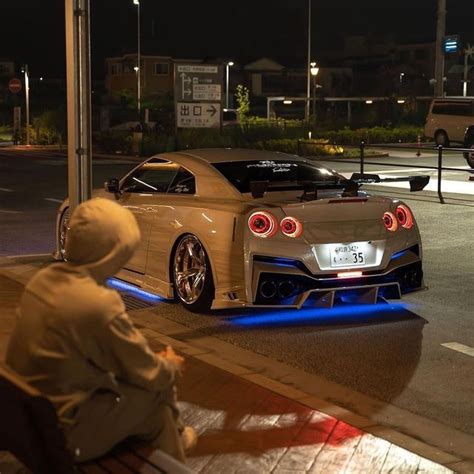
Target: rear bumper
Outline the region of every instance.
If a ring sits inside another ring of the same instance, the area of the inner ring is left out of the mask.
[[[423,278],[422,263],[416,248],[408,249],[404,254],[391,260],[389,265],[383,270],[362,270],[361,274],[354,277],[346,278],[338,277],[338,274],[315,275],[310,273],[304,265],[297,261],[277,262],[270,258],[255,258],[253,264],[253,280],[252,284],[253,306],[266,307],[287,307],[300,308],[304,306],[319,307],[331,307],[338,302],[375,303],[379,297],[390,299],[399,299],[403,294],[423,288]]]

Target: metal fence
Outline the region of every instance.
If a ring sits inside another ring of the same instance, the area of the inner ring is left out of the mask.
[[[437,192],[440,203],[444,205],[445,201],[442,191],[442,177],[444,171],[450,171],[468,174],[470,175],[469,179],[474,181],[474,169],[462,169],[443,166],[444,154],[447,152],[452,153],[461,154],[465,157],[469,154],[474,162],[474,149],[470,148],[458,148],[444,147],[441,145],[427,145],[415,144],[417,145],[373,144],[367,145],[363,140],[359,146],[359,172],[364,175],[365,166],[370,165],[405,168],[413,168],[431,170],[437,170]],[[437,154],[432,157],[437,159],[436,165],[430,166],[424,165],[374,161],[367,161],[366,152],[366,148],[375,149],[401,150],[404,151],[416,151],[419,157],[423,151],[433,151]],[[304,155],[304,145],[314,145],[314,142],[306,140],[298,140],[298,155]],[[321,158],[322,161],[327,161],[343,163],[354,163],[354,160],[329,158]]]

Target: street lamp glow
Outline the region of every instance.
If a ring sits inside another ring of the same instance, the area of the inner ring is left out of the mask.
[[[369,104],[373,104],[373,100],[366,100],[365,103],[371,105]]]
[[[133,68],[136,73],[138,72],[139,68],[140,67],[136,66]]]
[[[138,0],[133,0],[133,4],[135,5],[139,5],[140,3],[140,1]]]
[[[284,99],[283,104],[287,105],[291,105],[292,104],[292,100],[285,100]]]
[[[319,67],[316,66],[316,62],[311,62],[310,65],[310,72],[312,76],[314,76],[318,75],[319,71]]]
[[[226,107],[228,110],[229,106],[229,83],[230,67],[234,66],[234,62],[232,61],[228,61],[226,64]]]
[[[405,100],[403,99],[398,99],[397,102],[399,104],[404,104],[405,102]]]

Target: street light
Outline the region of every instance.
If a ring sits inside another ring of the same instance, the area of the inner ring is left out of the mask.
[[[234,64],[234,62],[230,61],[226,63],[226,107],[228,110],[229,106],[229,74],[230,66],[231,68]]]
[[[305,119],[309,121],[309,116],[310,108],[309,110],[310,102],[310,83],[311,83],[310,79],[311,73],[310,75],[311,49],[311,14],[312,16],[311,9],[311,0],[308,0],[308,24],[307,41],[308,39],[307,48],[307,94],[305,106]]]
[[[29,76],[28,65],[26,64],[21,68],[21,72],[24,73],[25,90],[26,112],[26,145],[28,146],[30,145],[29,114]]]
[[[316,79],[317,74],[318,76],[319,71],[319,67],[316,66],[316,62],[311,62],[310,65],[310,72],[313,77],[313,120],[316,121],[316,86],[317,88]]]
[[[141,105],[141,73],[140,69],[141,63],[140,40],[140,0],[133,0],[133,4],[137,6],[137,65],[134,69],[137,73],[137,110],[140,119]]]

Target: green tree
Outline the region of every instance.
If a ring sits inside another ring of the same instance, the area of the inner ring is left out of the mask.
[[[239,84],[236,89],[236,94],[235,94],[238,106],[238,110],[239,114],[241,120],[245,120],[248,117],[250,108],[249,89],[243,85]]]

